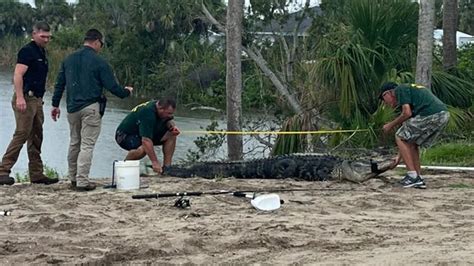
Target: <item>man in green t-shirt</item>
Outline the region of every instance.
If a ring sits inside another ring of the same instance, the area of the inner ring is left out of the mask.
[[[120,124],[117,129],[115,138],[120,147],[129,151],[125,160],[140,160],[147,154],[152,163],[152,168],[156,173],[161,174],[164,167],[171,165],[172,159],[175,149],[177,136],[181,133],[173,121],[173,114],[176,109],[176,103],[173,99],[167,98],[149,101],[141,104],[132,109],[131,113],[128,114]],[[154,145],[162,145],[163,155],[163,169],[159,162],[154,149]]]
[[[429,147],[445,127],[449,119],[449,113],[445,104],[440,100],[428,89],[420,85],[414,84],[397,84],[393,82],[387,82],[382,87],[379,97],[386,104],[394,108],[400,108],[401,112],[399,116],[383,126],[383,131],[387,133],[397,126],[401,125],[396,132],[395,137],[399,152],[392,165],[392,169],[396,167],[402,159],[406,163],[407,175],[401,181],[402,187],[427,188],[421,176],[421,171],[419,147]]]

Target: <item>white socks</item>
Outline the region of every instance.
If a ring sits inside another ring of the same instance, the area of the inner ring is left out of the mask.
[[[417,176],[417,172],[415,171],[407,171],[407,175],[412,178],[416,178]]]

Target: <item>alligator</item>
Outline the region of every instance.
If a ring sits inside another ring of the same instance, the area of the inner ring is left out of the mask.
[[[189,164],[168,166],[164,168],[163,174],[169,176],[185,178],[190,177],[200,177],[210,179],[220,177],[232,177],[246,179],[254,178],[269,179],[275,179],[294,178],[299,180],[314,181],[324,181],[334,179],[343,179],[355,182],[361,182],[374,177],[390,169],[390,166],[393,160],[384,160],[379,162],[359,160],[355,161],[342,159],[342,158],[330,155],[316,154],[290,154],[261,159],[226,162],[211,161],[205,162],[200,162]]]

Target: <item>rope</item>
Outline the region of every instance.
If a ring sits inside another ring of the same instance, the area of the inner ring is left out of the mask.
[[[370,131],[367,129],[358,129],[354,130],[330,130],[308,131],[278,131],[280,132],[274,131],[224,131],[226,130],[218,131],[196,131],[192,130],[186,131],[181,131],[181,133],[186,134],[210,134],[233,135],[257,135],[264,134],[289,135],[293,135],[316,134],[331,134],[338,133],[361,132],[365,132]]]

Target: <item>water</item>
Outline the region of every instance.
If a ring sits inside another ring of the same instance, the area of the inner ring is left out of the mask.
[[[111,176],[112,164],[113,160],[123,160],[126,155],[126,151],[120,148],[116,143],[114,138],[116,128],[129,111],[136,104],[129,100],[120,100],[114,96],[110,96],[106,112],[103,118],[101,132],[95,147],[90,176],[96,178]],[[69,143],[69,128],[65,103],[65,95],[61,101],[61,117],[56,123],[50,118],[51,104],[51,93],[47,92],[44,98],[44,107],[45,121],[43,126],[44,136],[42,150],[42,158],[45,165],[58,171],[61,176],[66,176],[67,172],[67,154]],[[3,156],[15,130],[15,123],[13,111],[11,107],[11,99],[13,94],[12,73],[0,73],[0,156]],[[184,160],[189,149],[196,149],[194,141],[199,135],[181,134],[178,138],[177,145],[174,157],[173,162],[178,162]],[[182,131],[191,130],[200,130],[201,126],[205,128],[210,122],[210,119],[184,117],[176,116],[174,121]],[[13,176],[15,173],[24,174],[27,170],[28,164],[26,146],[25,144],[18,159],[12,170]],[[161,147],[156,147],[155,150],[160,161],[162,161]]]

